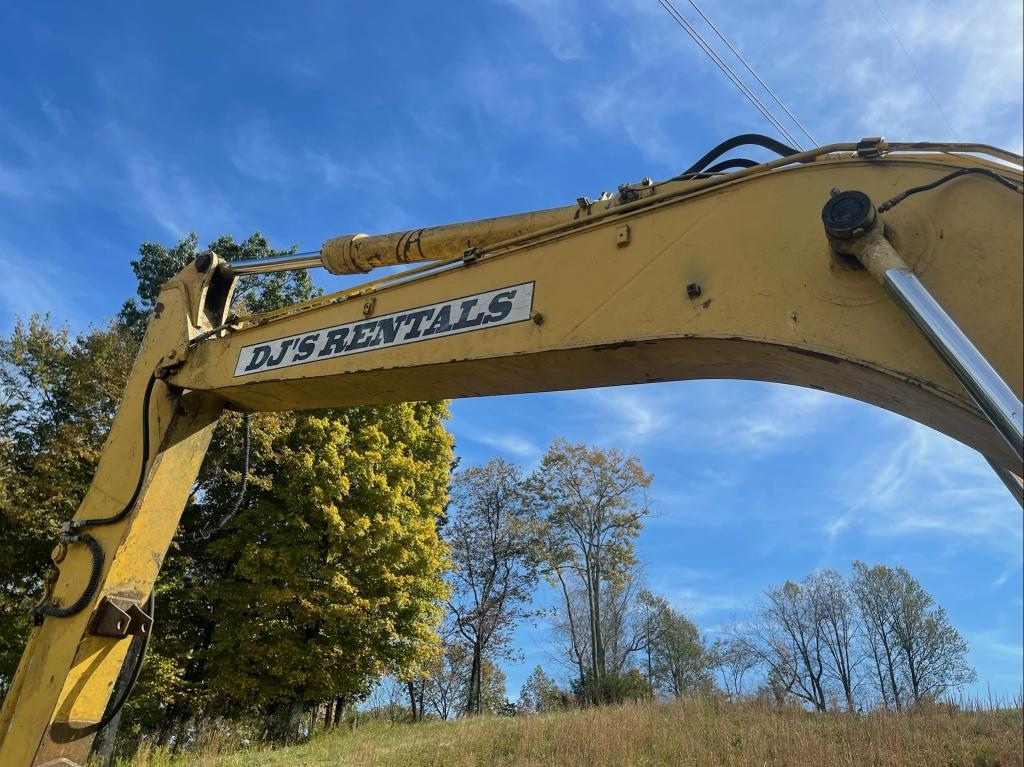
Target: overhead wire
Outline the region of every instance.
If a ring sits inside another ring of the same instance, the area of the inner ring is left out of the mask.
[[[751,103],[785,139],[802,151],[803,147],[785,127],[760,100],[756,95],[706,41],[700,34],[675,7],[670,0],[658,0],[662,6],[699,46]]]
[[[688,0],[689,4],[694,8],[704,21],[714,32],[775,102],[786,114],[815,147],[820,146],[804,125],[784,104],[733,45],[729,42],[718,28],[701,9],[694,0]]]
[[[903,53],[931,100],[946,126],[956,141],[960,143],[960,138],[948,119],[945,113],[921,72],[905,46],[900,36],[894,26],[877,1],[873,0],[876,9],[881,17],[885,22]]]

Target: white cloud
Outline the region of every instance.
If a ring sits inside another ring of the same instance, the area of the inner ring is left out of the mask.
[[[1015,676],[1019,676],[1024,663],[1024,646],[1008,638],[1003,632],[996,630],[974,631],[968,635],[969,647],[972,654],[981,654],[986,655],[1002,664],[1015,664]]]
[[[11,169],[0,166],[0,196],[5,196],[14,199],[18,199],[30,196],[30,192],[28,186],[27,181],[24,175]]]
[[[659,400],[664,400],[664,392],[638,387],[620,388],[619,387],[591,391],[590,395],[604,412],[604,421],[608,423],[610,428],[608,433],[602,437],[601,441],[628,445],[646,441],[662,432],[672,422],[673,416],[671,411],[659,405]]]
[[[465,435],[468,439],[495,449],[504,455],[531,461],[537,460],[544,450],[532,440],[519,434],[491,432],[485,433],[474,430],[459,429],[460,433]]]
[[[652,590],[667,599],[671,605],[691,618],[699,619],[718,614],[742,609],[748,606],[750,601],[749,596],[715,589],[713,584],[729,581],[729,573],[670,565],[659,567],[649,567]]]
[[[761,401],[743,403],[742,408],[747,413],[723,425],[721,437],[741,448],[759,451],[770,451],[780,449],[825,427],[832,417],[844,405],[844,400],[838,396],[819,391],[791,386],[775,385]]]
[[[892,31],[872,4],[852,15],[847,4],[834,0],[823,3],[797,3],[798,7],[752,2],[718,3],[703,10],[821,143],[880,134],[899,140],[951,140],[942,112],[962,140],[992,143],[1019,152],[1023,140],[1021,99],[1024,46],[1020,33],[1024,11],[1017,0],[978,3],[973,0],[916,1],[886,5],[885,13],[914,63],[909,62]],[[679,143],[683,124],[693,121],[726,137],[749,129],[772,134],[773,130],[658,3],[651,0],[607,0],[586,6],[573,0],[520,1],[513,3],[532,19],[538,36],[557,57],[560,50],[583,56],[590,42],[606,44],[612,27],[612,44],[620,47],[617,66],[593,72],[593,83],[570,92],[582,117],[595,128],[626,139],[650,159],[673,166],[684,160]],[[777,114],[784,115],[685,1],[675,5]],[[574,77],[559,60],[546,63],[549,77]]]
[[[778,84],[794,95],[790,105],[798,115],[806,117],[820,141],[843,140],[881,133],[895,140],[953,140],[943,118],[943,112],[961,139],[1001,144],[1010,148],[1020,143],[1022,70],[1021,5],[1013,0],[979,3],[968,0],[916,1],[885,5],[884,18],[872,2],[860,14],[850,14],[848,5],[833,1],[808,10],[803,20],[816,31],[810,36],[804,24],[792,24],[787,37],[749,36],[750,52],[769,84]],[[754,20],[728,5],[721,12],[729,27],[750,30]],[[900,40],[912,60],[900,48]]]
[[[691,618],[703,618],[712,614],[736,610],[747,607],[750,600],[741,598],[732,593],[720,593],[710,592],[690,587],[670,587],[662,592],[674,607],[678,609]]]
[[[40,107],[41,110],[55,130],[63,136],[67,136],[74,118],[72,112],[47,98],[40,98]]]
[[[673,449],[706,451],[710,448],[731,452],[738,450],[765,455],[800,447],[812,435],[834,427],[863,407],[846,398],[824,392],[788,385],[741,381],[693,381],[682,384],[644,384],[564,393],[567,414],[591,426],[588,440],[602,444],[625,445],[634,449],[651,444],[663,444]],[[719,475],[706,479],[719,483],[726,478]]]
[[[9,114],[0,105],[0,156],[4,157],[0,165],[0,197],[7,197],[21,204],[52,201],[64,192],[80,190],[83,174],[80,162],[69,162],[55,146],[38,131],[27,129],[13,116]]]
[[[253,120],[239,125],[229,143],[229,157],[232,163],[239,172],[259,181],[275,183],[284,183],[293,178],[296,169],[290,151],[286,151],[273,134],[265,120]]]
[[[852,463],[842,479],[842,511],[825,525],[825,532],[832,543],[842,535],[855,531],[878,537],[934,537],[945,543],[950,553],[965,545],[981,547],[1016,567],[1024,560],[1024,529],[1019,508],[983,458],[973,450],[924,426],[906,421],[889,442],[874,445],[861,460]]]

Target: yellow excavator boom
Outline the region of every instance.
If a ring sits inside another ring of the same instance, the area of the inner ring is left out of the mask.
[[[696,171],[671,180],[623,185],[615,194],[557,209],[379,236],[352,235],[328,240],[318,254],[230,264],[206,252],[163,287],[90,490],[54,552],[55,576],[0,716],[0,765],[83,765],[124,660],[131,635],[152,630],[145,606],[222,409],[260,412],[710,378],[750,379],[800,385],[852,397],[915,419],[981,451],[1010,483],[1022,474],[1019,435],[1024,339],[1021,158],[978,145],[889,144],[877,139],[829,146],[730,173]],[[231,292],[239,274],[317,265],[341,274],[423,262],[363,285],[265,315],[230,315]]]

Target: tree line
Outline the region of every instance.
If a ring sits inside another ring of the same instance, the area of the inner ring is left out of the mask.
[[[827,570],[767,591],[750,616],[713,641],[683,612],[645,586],[635,544],[650,510],[651,477],[633,455],[556,439],[531,473],[499,458],[457,471],[444,402],[253,415],[248,489],[238,512],[214,537],[189,535],[173,546],[156,585],[158,623],[136,694],[99,740],[107,761],[115,743],[186,746],[210,723],[250,737],[288,743],[313,728],[339,725],[359,702],[404,719],[521,712],[700,694],[757,695],[813,708],[907,707],[972,680],[964,642],[932,599],[904,569],[855,563],[851,581]],[[73,334],[40,316],[21,321],[0,344],[0,638],[0,696],[7,690],[30,627],[28,618],[61,523],[72,515],[88,485],[161,284],[194,259],[199,249],[194,235],[169,248],[146,242],[133,264],[139,291],[107,326]],[[216,527],[242,487],[243,418],[227,412],[221,420],[181,523],[184,534]],[[549,626],[556,649],[553,673],[536,668],[515,702],[507,700],[502,665],[519,656],[513,632],[527,620]],[[235,312],[268,311],[314,297],[318,291],[303,271],[242,279]],[[279,254],[258,233],[240,243],[222,236],[209,247],[230,260]],[[542,612],[533,602],[541,583],[550,587],[558,606]]]
[[[855,561],[849,581],[831,568],[811,573],[801,581],[768,589],[750,619],[735,626],[719,648],[724,685],[732,694],[743,694],[743,676],[755,669],[763,674],[758,692],[780,703],[792,699],[819,711],[840,708],[856,710],[874,706],[898,710],[927,701],[936,701],[949,691],[976,680],[976,674],[966,661],[967,645],[944,611],[905,568]]]
[[[558,438],[530,476],[500,458],[455,474],[452,485],[453,519],[446,534],[453,551],[452,596],[449,602],[453,641],[474,659],[465,670],[464,713],[479,713],[480,658],[498,661],[515,653],[509,644],[515,624],[537,613],[530,607],[539,579],[545,579],[560,597],[558,607],[547,616],[557,647],[561,686],[538,666],[521,693],[520,703],[528,710],[619,702],[627,699],[681,697],[718,691],[733,697],[755,696],[780,704],[798,704],[814,710],[903,709],[941,696],[977,679],[966,660],[967,644],[929,593],[903,568],[854,562],[850,579],[829,568],[766,590],[751,610],[712,640],[664,598],[645,588],[635,553],[635,541],[649,512],[647,492],[652,480],[635,458],[616,450],[570,444]]]

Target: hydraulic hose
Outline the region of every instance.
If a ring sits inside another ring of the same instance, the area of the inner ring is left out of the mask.
[[[137,482],[133,493],[130,499],[122,509],[114,515],[104,518],[94,518],[79,520],[72,520],[69,524],[69,529],[75,530],[90,526],[97,526],[113,524],[120,521],[129,514],[134,507],[141,493],[145,478],[150,455],[150,442],[149,409],[153,389],[157,379],[153,374],[147,384],[143,398],[142,411],[142,455]]]
[[[76,601],[66,607],[58,607],[51,605],[38,605],[32,609],[32,614],[38,622],[43,616],[68,617],[76,614],[86,607],[94,596],[98,588],[105,556],[102,546],[92,535],[70,532],[62,537],[62,543],[83,543],[88,546],[92,559],[90,576],[86,588]],[[92,518],[80,520],[71,520],[67,525],[67,531],[75,531],[90,526],[99,526],[113,524],[122,520],[131,512],[137,502],[143,487],[150,455],[150,442],[149,409],[153,390],[157,379],[153,374],[147,383],[142,403],[142,452],[140,469],[136,485],[130,500],[118,513],[105,518]]]
[[[752,160],[744,158],[731,158],[717,163],[698,172],[687,174],[683,174],[677,177],[676,180],[689,180],[702,179],[727,170],[736,169],[744,169],[754,167],[759,164]]]
[[[32,614],[38,618],[42,616],[67,617],[77,614],[89,603],[95,594],[98,587],[104,562],[104,552],[99,542],[93,536],[86,534],[66,535],[62,540],[67,543],[81,542],[88,546],[92,559],[90,577],[85,589],[76,601],[66,607],[59,607],[52,605],[39,605],[33,608]]]
[[[741,146],[755,145],[770,150],[783,157],[799,154],[798,150],[770,137],[760,134],[742,134],[724,141],[712,149],[681,174],[676,179],[706,170],[707,166],[729,151]]]
[[[240,487],[230,510],[212,527],[208,524],[198,531],[185,533],[175,536],[174,541],[181,543],[192,543],[208,540],[226,526],[241,509],[245,499],[248,486],[251,461],[251,413],[244,413],[243,418],[243,463]]]
[[[96,726],[97,731],[104,728],[117,716],[131,695],[139,679],[153,631],[152,627],[155,623],[155,592],[151,592],[147,602],[146,611],[152,621],[150,631],[141,635],[141,647],[135,659],[129,680],[122,693],[112,704],[108,705],[107,710]]]

